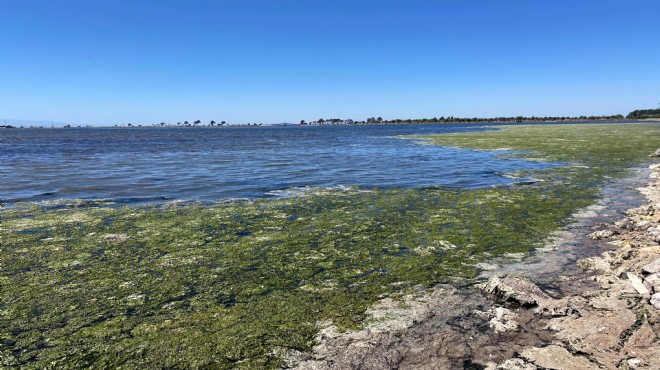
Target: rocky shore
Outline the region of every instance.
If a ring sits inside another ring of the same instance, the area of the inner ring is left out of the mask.
[[[648,200],[644,206],[627,210],[626,217],[588,236],[615,248],[599,256],[583,259],[576,264],[586,271],[583,276],[569,279],[560,279],[559,289],[567,295],[554,300],[528,281],[521,282],[511,277],[490,279],[485,290],[505,302],[514,302],[521,306],[532,307],[533,318],[523,325],[533,330],[546,330],[552,332],[551,340],[541,345],[528,345],[517,350],[517,355],[498,363],[485,362],[486,369],[660,369],[660,346],[658,342],[660,331],[660,165],[651,165],[651,183],[640,190]],[[495,329],[506,330],[514,325],[521,309],[515,311],[507,311],[492,318],[491,323]]]
[[[605,252],[598,256],[577,260],[577,266],[555,275],[552,281],[518,276],[509,269],[508,275],[492,276],[486,283],[460,288],[450,285],[437,285],[430,294],[423,290],[399,300],[384,299],[368,312],[374,320],[361,331],[341,333],[330,323],[323,323],[317,339],[318,344],[311,355],[289,351],[284,354],[293,369],[490,369],[660,369],[660,164],[650,166],[650,181],[641,191],[647,201],[642,206],[628,210],[625,217],[611,224],[604,225],[589,235],[589,243],[595,243]]]

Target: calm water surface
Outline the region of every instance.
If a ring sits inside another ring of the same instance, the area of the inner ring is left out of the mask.
[[[354,185],[383,188],[440,186],[474,188],[504,184],[516,181],[502,176],[511,170],[538,168],[548,165],[515,159],[498,159],[494,153],[423,145],[416,141],[398,139],[393,136],[484,130],[487,126],[465,125],[390,125],[392,126],[262,127],[182,128],[23,129],[4,129],[0,132],[1,174],[0,199],[5,202],[54,200],[63,198],[106,199],[129,203],[166,201],[171,199],[198,200],[271,196],[281,190],[297,187],[327,187],[341,185]]]

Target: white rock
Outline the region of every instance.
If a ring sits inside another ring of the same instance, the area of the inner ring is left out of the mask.
[[[631,273],[627,273],[628,279],[635,290],[641,295],[648,295],[650,292],[643,283],[641,279],[635,275]]]
[[[630,368],[637,368],[640,363],[641,365],[641,361],[640,359],[632,358],[634,359],[630,359],[627,361]]]

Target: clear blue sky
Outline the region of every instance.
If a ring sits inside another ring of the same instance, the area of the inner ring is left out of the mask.
[[[288,0],[175,1],[167,0],[0,0],[0,117],[19,119],[47,119],[78,124],[151,123],[190,120],[269,123],[327,118],[403,118],[453,116],[573,115],[626,113],[637,108],[655,108],[660,99],[660,0],[555,0],[551,1],[499,0],[374,1]]]

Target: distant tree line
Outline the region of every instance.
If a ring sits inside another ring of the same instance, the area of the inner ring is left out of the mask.
[[[181,122],[176,122],[176,124],[168,124],[164,121],[156,124],[156,123],[144,127],[204,127],[208,127],[223,126],[227,124],[226,121],[222,121],[218,124],[215,120],[211,120],[207,125],[203,124],[201,120],[194,120],[191,125],[188,120]],[[116,124],[112,127],[143,127],[143,125],[135,125],[131,123],[127,123],[129,124],[124,124],[120,125]]]
[[[639,119],[660,118],[660,108],[658,109],[645,109],[632,111],[625,117],[620,114],[613,115],[567,116],[545,116],[541,117],[533,116],[529,117],[525,116],[495,117],[488,118],[443,116],[441,117],[409,119],[393,119],[387,120],[380,117],[370,117],[365,120],[361,120],[334,118],[324,119],[323,117],[313,121],[300,120],[300,125],[364,125],[397,124],[429,124],[452,123],[504,123],[527,122],[573,122],[596,121],[614,121],[626,119],[634,120]],[[186,121],[169,124],[165,122],[156,123],[149,125],[145,125],[145,127],[217,127],[228,125],[226,121],[217,122],[213,119],[207,124],[202,124],[202,120],[196,120],[191,123]],[[116,124],[112,127],[143,127],[143,125],[136,125],[130,123],[126,124]],[[264,123],[248,123],[246,124],[237,124],[240,126],[260,126]],[[0,125],[0,128],[14,128],[17,126],[7,125]],[[93,127],[90,125],[85,125],[76,127]],[[65,125],[64,128],[71,128],[71,125]],[[30,128],[36,128],[31,125]]]
[[[643,109],[641,110],[635,110],[629,113],[626,117],[628,119],[639,119],[656,118],[660,118],[660,109]]]
[[[573,117],[565,116],[550,116],[538,117],[534,116],[528,117],[524,116],[506,117],[479,118],[453,117],[455,116],[412,119],[398,119],[386,120],[381,117],[371,117],[361,121],[350,119],[341,119],[337,118],[327,119],[321,118],[317,120],[308,122],[304,120],[300,121],[300,125],[367,125],[390,124],[427,124],[450,123],[493,123],[500,122],[504,123],[519,122],[563,122],[600,121],[623,120],[624,116],[620,114],[615,115],[599,116],[577,116]]]

